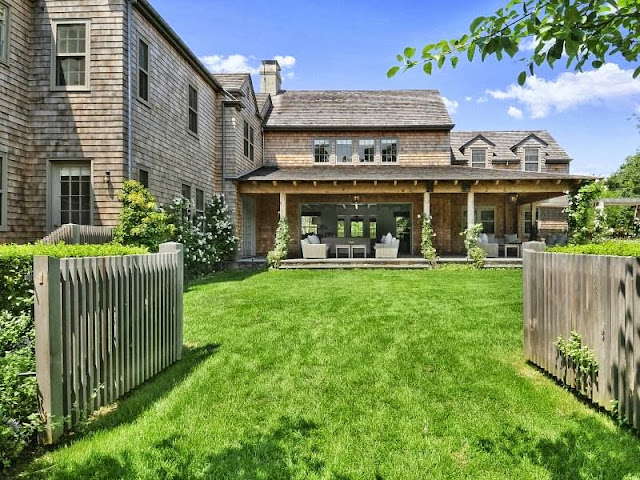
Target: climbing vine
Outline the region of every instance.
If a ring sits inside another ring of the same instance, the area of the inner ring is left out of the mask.
[[[433,246],[433,238],[436,235],[433,229],[432,220],[432,216],[424,214],[426,215],[422,215],[422,233],[421,252],[424,258],[430,263],[432,267],[436,267],[437,255],[436,250]]]

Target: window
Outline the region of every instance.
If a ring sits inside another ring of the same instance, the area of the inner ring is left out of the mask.
[[[198,92],[193,86],[189,85],[188,90],[188,101],[189,105],[188,113],[189,117],[188,122],[189,129],[192,133],[197,134],[198,132]]]
[[[318,234],[318,226],[315,219],[314,215],[302,215],[301,220],[302,235],[309,234]]]
[[[8,60],[9,29],[9,8],[4,4],[0,2],[0,61],[7,62]]]
[[[204,191],[200,189],[196,188],[195,191],[195,215],[197,219],[204,217],[205,213],[205,208]]]
[[[91,181],[90,166],[69,166],[60,168],[60,191],[59,195],[60,215],[60,224],[75,223],[73,224],[91,225]]]
[[[525,207],[523,214],[524,224],[524,233],[527,234],[531,234],[532,220],[532,216],[531,207]]]
[[[381,139],[381,161],[384,163],[397,163],[397,140],[393,139]]]
[[[7,200],[6,196],[7,192],[7,158],[5,153],[0,152],[0,229],[6,228],[7,224]]]
[[[149,101],[149,46],[144,40],[140,39],[139,41],[138,58],[138,97],[145,101]]]
[[[346,236],[346,218],[343,216],[338,216],[337,222],[337,226],[336,230],[338,239],[339,238],[345,238]]]
[[[495,232],[495,207],[477,207],[475,210],[474,222],[483,224],[483,233],[494,234]],[[465,207],[462,213],[462,220],[461,224],[463,230],[467,227],[467,211]]]
[[[375,156],[375,140],[359,140],[359,158],[360,162],[364,162],[369,163],[374,162]]]
[[[254,131],[253,127],[251,127],[247,121],[244,121],[244,153],[245,157],[250,158],[248,159],[254,160]]]
[[[531,172],[536,172],[540,171],[539,152],[539,148],[525,148],[524,151],[525,157],[524,170]]]
[[[53,39],[54,43],[53,50],[55,57],[52,62],[53,76],[53,87],[57,89],[72,90],[85,89],[89,88],[89,35],[90,25],[89,21],[73,21],[75,22],[53,23]]]
[[[329,140],[314,140],[314,163],[328,163],[330,158],[331,144]]]
[[[477,149],[472,149],[472,159],[471,166],[477,168],[486,168],[486,149],[479,149],[475,148]]]
[[[369,217],[369,238],[373,239],[377,238],[377,221],[376,217]]]
[[[353,154],[353,144],[352,140],[348,139],[337,139],[336,142],[336,152],[337,162],[342,163],[351,163]]]
[[[181,191],[182,196],[191,201],[191,186],[186,184],[182,184]]]
[[[139,171],[139,181],[145,188],[149,188],[149,172],[146,170],[140,168]]]
[[[350,217],[350,237],[364,237],[364,222],[363,217]]]

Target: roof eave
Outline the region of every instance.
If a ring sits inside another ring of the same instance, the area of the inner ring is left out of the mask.
[[[449,131],[454,128],[455,124],[427,125],[362,125],[358,126],[350,125],[269,125],[268,122],[265,126],[265,131],[336,131],[340,130],[349,131],[434,131],[440,131],[444,130]]]

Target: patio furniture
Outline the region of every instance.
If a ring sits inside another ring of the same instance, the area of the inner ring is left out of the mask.
[[[352,254],[352,245],[344,244],[339,244],[341,245],[336,244],[335,247],[335,254],[336,258],[339,258],[339,254],[340,250],[346,250],[347,256],[347,258],[351,258]]]
[[[322,240],[323,243],[329,244],[331,248],[330,253],[335,254],[335,245],[362,245],[366,247],[367,256],[369,256],[371,252],[371,241],[369,238],[359,237],[324,237]]]
[[[387,243],[377,243],[375,246],[375,258],[397,258],[400,241],[395,238],[390,239],[392,240],[385,239]]]
[[[483,233],[479,235],[478,240],[477,246],[484,250],[487,257],[494,258],[499,256],[499,243],[495,240],[495,236],[492,235],[491,239],[487,234]]]
[[[515,250],[515,255],[516,257],[520,257],[520,250],[521,244],[519,243],[505,243],[504,248],[505,257],[509,257],[509,251],[511,250]]]
[[[329,244],[318,244],[310,243],[306,238],[301,241],[301,246],[303,258],[308,259],[324,259],[328,257],[329,251]]]
[[[360,251],[362,253],[363,257],[363,258],[367,258],[367,246],[365,245],[352,245],[351,248],[351,257],[355,259],[356,253],[356,252]]]

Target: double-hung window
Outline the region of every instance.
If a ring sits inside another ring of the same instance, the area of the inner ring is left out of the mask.
[[[532,172],[536,172],[540,171],[540,150],[537,148],[525,148],[524,151],[525,158],[524,169],[526,171]]]
[[[7,155],[0,150],[0,230],[6,229],[7,225]]]
[[[204,228],[205,204],[204,191],[200,189],[196,188],[195,191],[195,219],[199,224],[201,229],[205,229]]]
[[[0,62],[8,62],[9,31],[9,8],[5,3],[0,2]]]
[[[527,234],[531,234],[532,228],[532,210],[530,206],[526,206],[523,212],[524,233]]]
[[[353,144],[352,140],[348,139],[337,139],[336,142],[336,157],[338,163],[351,163],[353,154]]]
[[[143,187],[147,188],[148,190],[149,186],[149,174],[148,170],[143,169],[139,167],[139,181]]]
[[[254,138],[255,134],[254,129],[245,119],[244,124],[244,156],[250,159],[250,160],[254,160],[254,149],[255,151],[254,142]]]
[[[484,207],[476,207],[474,213],[474,223],[481,223],[483,226],[483,233],[493,234],[495,233],[496,211],[495,207],[486,206]],[[467,211],[465,207],[462,212],[462,216],[461,225],[466,229],[467,221]]]
[[[330,140],[322,139],[314,140],[314,163],[329,163],[330,159],[331,148],[331,144]]]
[[[362,163],[370,163],[374,162],[375,158],[375,140],[371,139],[364,139],[359,141],[359,161]]]
[[[472,159],[471,166],[475,168],[486,168],[486,149],[482,148],[473,148],[472,151]]]
[[[52,61],[52,87],[57,90],[84,90],[89,88],[90,21],[67,21],[53,22],[53,47],[54,57]]]
[[[198,92],[196,88],[189,84],[188,91],[188,127],[191,133],[198,134]]]
[[[149,45],[143,40],[139,38],[138,61],[138,96],[141,100],[148,101],[149,99]]]
[[[396,139],[381,139],[381,159],[382,163],[397,163],[397,155],[398,151]]]

